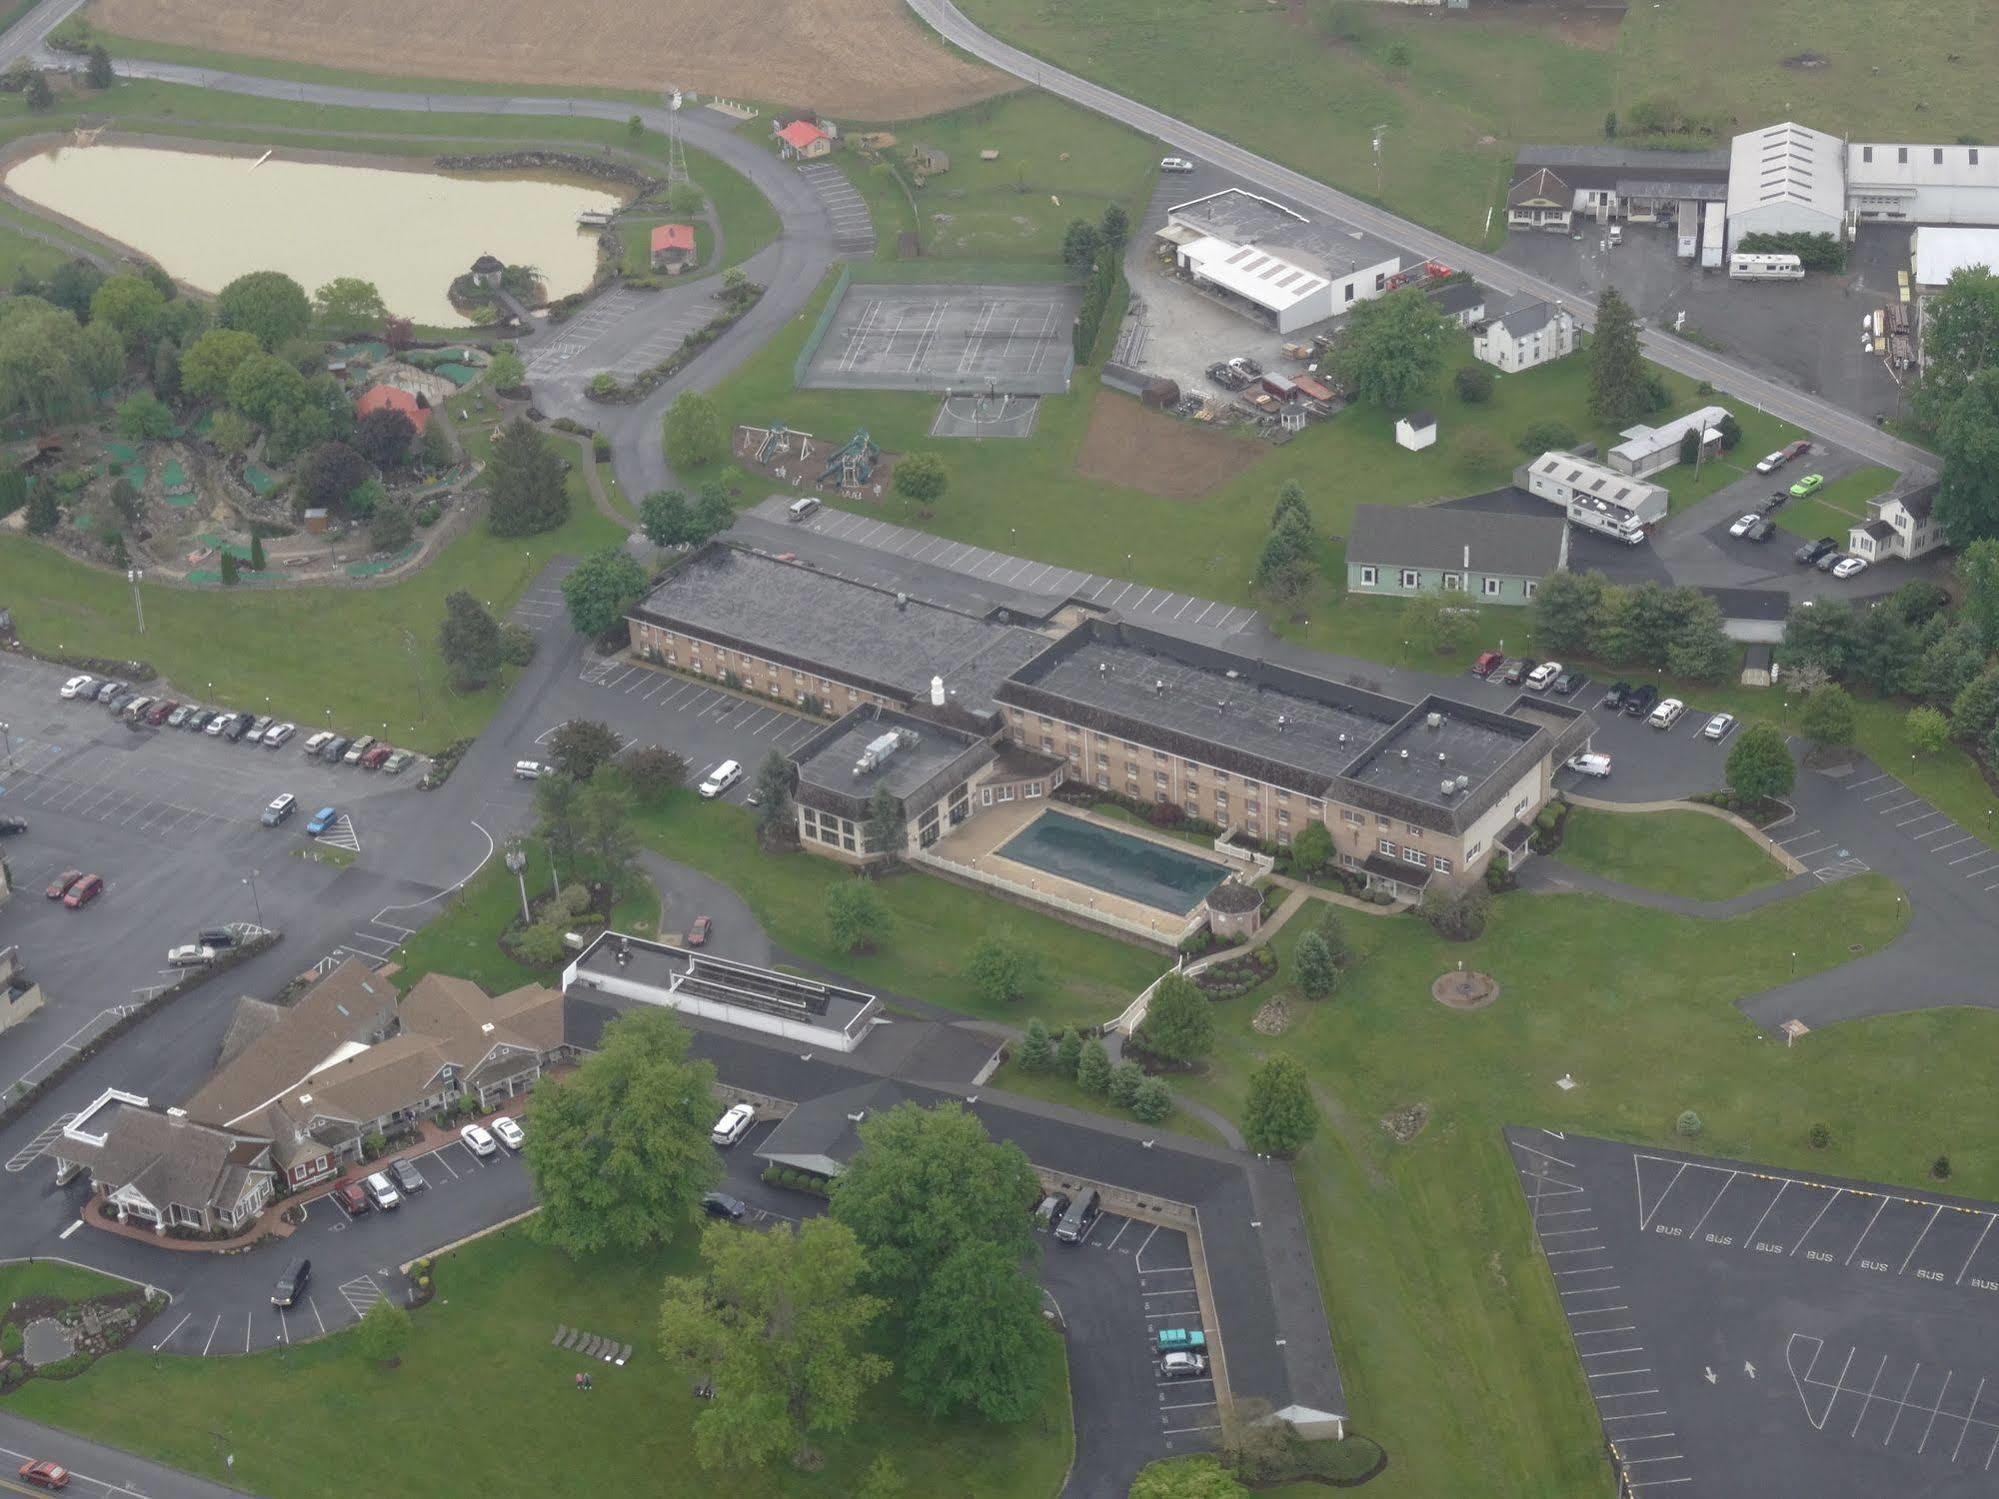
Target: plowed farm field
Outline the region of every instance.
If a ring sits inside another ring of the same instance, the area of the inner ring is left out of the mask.
[[[1006,91],[1014,80],[951,54],[898,0],[655,0],[643,5],[630,0],[482,0],[476,7],[411,6],[403,0],[229,0],[95,0],[89,17],[102,32],[180,46],[364,72],[506,84],[643,89],[678,87],[709,95],[819,109],[834,117],[885,122],[941,112]]]

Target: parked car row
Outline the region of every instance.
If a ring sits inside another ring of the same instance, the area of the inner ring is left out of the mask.
[[[1814,541],[1801,545],[1794,554],[1795,560],[1799,565],[1809,565],[1840,579],[1850,578],[1865,570],[1868,565],[1867,559],[1843,552],[1836,538],[1822,537]]]
[[[299,732],[296,723],[275,720],[272,716],[209,708],[161,695],[142,694],[120,681],[81,674],[68,679],[58,693],[63,700],[96,701],[131,725],[178,728],[228,740],[274,748],[289,742]],[[415,758],[414,752],[396,749],[368,734],[350,738],[329,730],[311,735],[302,747],[308,755],[331,762],[348,764],[399,775]]]
[[[1606,694],[1602,706],[1611,713],[1620,711],[1631,717],[1642,719],[1651,727],[1664,730],[1673,728],[1687,712],[1686,704],[1677,698],[1660,696],[1658,689],[1650,684],[1634,685],[1621,681],[1613,684]],[[1710,716],[1701,729],[1702,737],[1717,741],[1727,737],[1738,722],[1731,713],[1721,712]],[[1607,756],[1606,765],[1601,771],[1585,771],[1585,773],[1608,774]],[[1572,759],[1569,763],[1571,768],[1584,769]]]
[[[66,909],[77,910],[88,904],[104,891],[106,884],[102,876],[76,869],[69,869],[58,874],[45,889],[47,899],[62,901]]]
[[[1563,696],[1571,695],[1589,680],[1582,673],[1565,668],[1562,663],[1550,661],[1537,664],[1526,658],[1507,658],[1497,651],[1484,651],[1476,658],[1471,669],[1472,675],[1511,686],[1523,686],[1533,691],[1550,691]]]

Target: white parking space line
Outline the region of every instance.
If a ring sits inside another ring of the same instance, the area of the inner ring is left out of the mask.
[[[1941,854],[1950,849],[1962,846],[1963,844],[1978,841],[1973,837],[1968,835],[1947,844],[1938,845],[1928,851],[1933,854]]]
[[[1923,814],[1895,823],[1897,829],[1914,825],[1945,814],[1932,810]],[[1940,832],[1945,829],[1938,829],[1934,831]]]

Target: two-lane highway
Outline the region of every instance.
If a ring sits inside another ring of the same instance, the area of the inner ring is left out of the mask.
[[[949,0],[906,0],[912,10],[947,41],[994,67],[1152,136],[1180,153],[1203,158],[1262,188],[1367,231],[1420,257],[1440,260],[1496,286],[1515,288],[1547,300],[1565,302],[1586,327],[1594,318],[1589,292],[1545,280],[1321,183],[1222,138],[1046,62],[981,30]],[[1911,474],[1934,469],[1934,456],[1886,434],[1870,421],[1667,333],[1642,328],[1640,341],[1647,355],[1662,366],[1713,386],[1877,463]]]

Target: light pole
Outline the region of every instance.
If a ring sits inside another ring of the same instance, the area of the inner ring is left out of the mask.
[[[0,722],[0,733],[5,739],[5,763],[10,766],[12,760],[11,725],[6,722]]]
[[[559,877],[551,841],[545,839],[545,848],[549,855],[552,895],[560,897]]]
[[[139,634],[143,636],[146,632],[141,595],[139,585],[144,575],[143,569],[128,569],[127,576],[131,587]]]
[[[256,882],[259,871],[253,869],[243,881],[250,888],[258,926],[260,930],[264,929],[264,924]]]
[[[526,855],[518,844],[510,845],[505,855],[506,868],[516,873],[520,889],[524,925],[531,925],[531,917],[527,898],[525,892],[524,871],[527,861]]]

